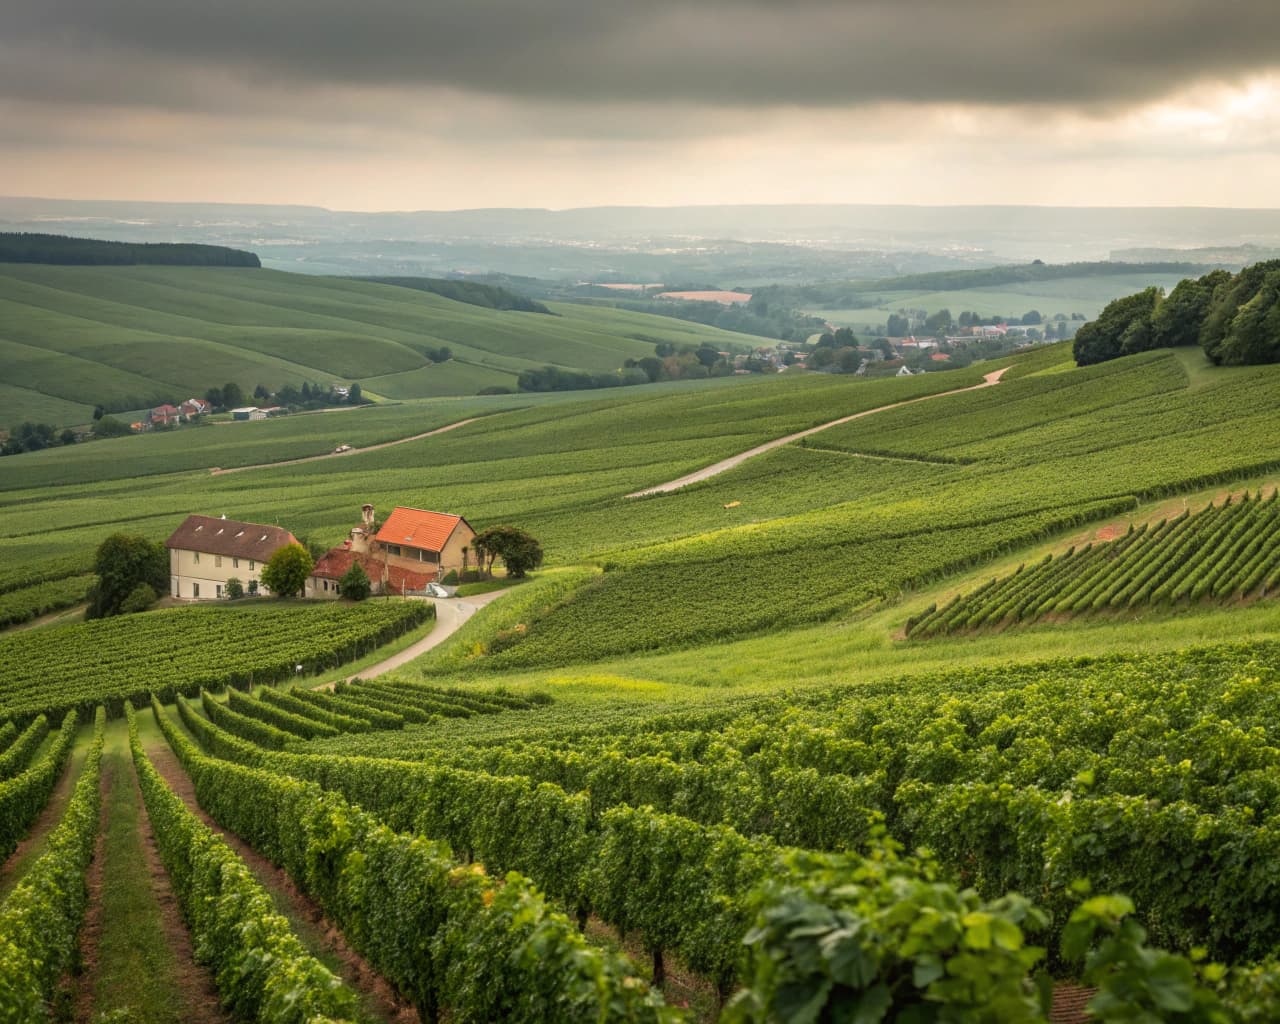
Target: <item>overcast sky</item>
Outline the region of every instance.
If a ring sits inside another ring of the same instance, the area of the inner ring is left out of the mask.
[[[1276,206],[1280,168],[1280,4],[1275,0],[843,0],[455,0],[6,0],[0,20],[0,194],[59,197],[305,203],[340,209],[442,209],[489,206],[829,202]]]

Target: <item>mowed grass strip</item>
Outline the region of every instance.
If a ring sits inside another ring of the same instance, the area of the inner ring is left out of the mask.
[[[123,719],[110,724],[103,755],[104,827],[99,852],[90,871],[90,908],[83,945],[84,967],[76,1019],[95,1020],[102,1014],[126,1010],[132,1024],[208,1024],[225,1021],[209,977],[194,962],[188,935],[179,917],[177,905],[153,850],[148,850],[149,828],[134,775]]]

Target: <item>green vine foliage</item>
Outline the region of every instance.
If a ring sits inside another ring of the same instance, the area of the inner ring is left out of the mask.
[[[106,717],[104,708],[99,708],[95,714],[94,734],[67,810],[44,851],[0,907],[0,1019],[8,1021],[32,1021],[41,1019],[77,949],[77,934],[89,898],[85,874],[92,855],[99,826],[100,790],[100,762]]]
[[[270,896],[226,843],[196,817],[162,779],[142,749],[132,708],[128,708],[131,749],[142,795],[162,859],[195,942],[198,959],[210,966],[223,1002],[236,1018],[270,1024],[309,1024],[317,1020],[354,1020],[358,997],[307,951],[283,917],[276,912]]]
[[[431,1021],[446,1007],[452,1021],[572,1022],[595,1021],[673,1021],[681,1018],[621,958],[592,947],[565,916],[554,911],[529,880],[511,871],[500,884],[479,864],[458,864],[446,845],[392,829],[341,796],[287,776],[206,756],[177,728],[158,702],[152,705],[163,731],[193,780],[202,808],[282,868],[325,910],[353,946]],[[181,701],[179,705],[189,725],[199,718]],[[223,733],[225,743],[242,749],[248,745]],[[205,734],[220,731],[205,721]]]
[[[71,712],[64,717],[61,727],[36,760],[23,771],[0,783],[0,860],[6,859],[15,849],[30,825],[46,804],[70,753],[78,725],[76,713]]]

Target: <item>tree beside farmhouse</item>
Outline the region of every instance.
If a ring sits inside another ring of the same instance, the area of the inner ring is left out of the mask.
[[[302,593],[314,566],[313,558],[302,545],[295,543],[280,548],[272,554],[262,571],[261,578],[262,585],[277,596],[296,596]]]

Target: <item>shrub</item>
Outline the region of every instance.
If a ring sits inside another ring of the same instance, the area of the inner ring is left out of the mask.
[[[121,614],[132,614],[146,611],[157,601],[157,593],[148,583],[140,582],[131,590],[120,606],[119,610]]]
[[[243,597],[245,593],[244,586],[241,580],[232,576],[227,581],[225,585],[225,592],[227,597],[232,600],[235,600]]]
[[[339,582],[339,594],[344,598],[354,601],[362,601],[368,598],[371,592],[371,584],[367,574],[359,562],[354,562],[351,567]]]

